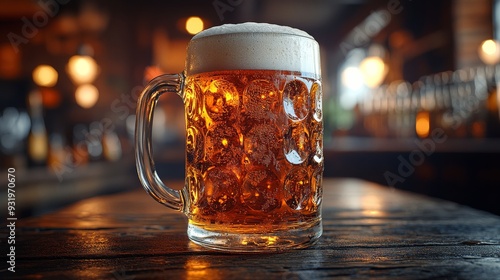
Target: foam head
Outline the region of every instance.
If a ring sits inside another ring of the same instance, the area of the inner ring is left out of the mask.
[[[186,65],[186,70],[188,75],[205,72],[227,70],[285,70],[320,75],[320,65],[319,46],[312,36],[303,31],[289,27],[262,23],[243,23],[241,24],[230,24],[214,27],[203,31],[194,36],[188,45]]]

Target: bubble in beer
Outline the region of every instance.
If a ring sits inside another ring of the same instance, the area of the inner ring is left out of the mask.
[[[273,165],[275,161],[275,155],[277,155],[281,146],[282,138],[278,129],[275,125],[271,124],[262,124],[255,126],[249,131],[244,139],[244,151],[250,162],[250,163],[259,165],[268,166]]]
[[[234,127],[226,125],[225,123],[221,123],[210,128],[206,136],[205,142],[205,148],[206,154],[210,162],[217,165],[230,163],[235,162],[239,160],[240,152],[240,140],[239,135],[237,131]]]
[[[234,208],[237,202],[237,198],[239,197],[239,185],[237,177],[232,171],[220,167],[216,167],[207,171],[205,175],[205,195],[207,198],[208,203],[212,209],[218,212],[227,212]]]
[[[311,93],[313,104],[312,103],[313,116],[316,121],[321,122],[323,117],[322,112],[322,87],[320,82],[316,81],[312,86],[311,89]]]
[[[241,196],[244,203],[254,210],[268,212],[280,207],[280,202],[277,198],[281,183],[275,174],[271,171],[264,168],[259,169],[248,172],[243,183]]]
[[[286,84],[284,89],[283,96],[283,103],[284,109],[286,113],[289,118],[295,121],[299,121],[305,119],[309,113],[310,105],[309,93],[308,89],[306,85],[302,80],[296,79]]]
[[[211,82],[206,91],[204,95],[205,107],[209,116],[215,121],[228,121],[235,120],[238,112],[239,102],[239,95],[237,90],[234,85],[230,82],[226,80],[222,79],[216,79]]]
[[[288,161],[293,164],[300,164],[306,160],[310,153],[311,149],[309,139],[309,133],[306,126],[302,123],[296,123],[291,125],[285,135],[284,140],[284,150],[285,156]]]
[[[292,169],[285,179],[285,199],[286,203],[291,209],[295,210],[299,210],[303,209],[306,204],[311,192],[311,184],[307,170],[300,167]]]
[[[275,114],[277,111],[275,108],[279,101],[279,97],[278,92],[276,88],[270,81],[266,80],[252,80],[244,90],[243,99],[243,113],[254,119],[271,119],[275,118]]]

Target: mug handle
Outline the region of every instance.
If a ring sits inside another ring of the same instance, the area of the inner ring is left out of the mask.
[[[173,189],[165,185],[159,177],[156,171],[153,158],[152,135],[153,113],[159,97],[164,93],[169,92],[175,93],[184,99],[183,94],[184,77],[183,74],[164,74],[155,78],[148,83],[142,92],[137,102],[135,136],[135,149],[136,167],[140,181],[145,190],[158,202],[168,207],[178,211],[183,211],[185,205],[185,197],[182,191]]]

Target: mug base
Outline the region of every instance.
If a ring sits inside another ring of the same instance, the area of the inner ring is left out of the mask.
[[[321,220],[317,220],[308,227],[291,229],[284,231],[279,231],[263,233],[238,233],[218,232],[207,230],[189,223],[187,232],[190,240],[194,243],[210,249],[233,252],[250,253],[268,252],[269,253],[287,251],[287,250],[304,248],[314,245],[322,233],[322,225]]]

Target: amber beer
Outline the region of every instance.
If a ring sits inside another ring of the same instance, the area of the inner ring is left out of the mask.
[[[192,225],[208,230],[221,232],[229,229],[236,233],[252,233],[280,231],[299,226],[312,226],[320,222],[319,209],[321,201],[321,182],[323,166],[322,145],[321,84],[316,74],[274,70],[234,70],[202,73],[188,77],[185,90],[187,107],[186,117],[187,129],[187,155],[186,159],[187,175],[186,179],[191,197],[189,220]]]
[[[323,158],[322,92],[318,44],[309,34],[296,29],[268,24],[247,23],[214,27],[195,35],[188,45],[184,75],[167,75],[157,78],[149,84],[138,101],[136,151],[139,176],[146,190],[158,201],[170,207],[184,212],[189,219],[188,236],[193,242],[215,249],[234,251],[264,251],[306,247],[314,243],[322,233],[321,213]],[[184,190],[176,191],[164,186],[157,176],[148,143],[151,130],[151,117],[156,93],[176,92],[184,99],[186,124],[186,176]]]

